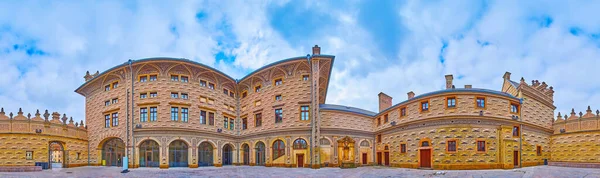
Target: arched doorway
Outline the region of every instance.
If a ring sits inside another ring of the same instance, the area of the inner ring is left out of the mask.
[[[255,147],[256,165],[260,165],[264,166],[265,164],[265,144],[262,142],[258,142]]]
[[[170,143],[169,148],[169,167],[188,167],[188,145],[184,142],[180,140],[177,140]]]
[[[213,166],[213,145],[207,142],[204,142],[200,144],[198,150],[198,162],[199,166]]]
[[[142,167],[159,167],[159,146],[157,142],[153,140],[146,140],[140,144],[139,151],[140,156],[139,157],[139,166]]]
[[[250,152],[249,145],[247,144],[245,144],[242,146],[243,150],[243,165],[249,165],[250,159],[249,161]]]
[[[306,150],[308,146],[306,140],[305,140],[301,138],[297,138],[293,143],[293,149],[296,150]],[[304,167],[304,161],[305,156],[304,153],[299,153],[301,154],[296,154],[296,163],[297,167]]]
[[[105,166],[116,166],[121,167],[123,163],[122,164],[122,159],[125,153],[125,146],[123,141],[119,138],[111,138],[111,139],[105,142],[102,148],[102,160]]]
[[[50,154],[49,160],[50,164],[50,168],[62,168],[64,163],[65,157],[64,159],[65,152],[63,144],[59,142],[54,141],[49,143],[49,156]]]
[[[230,144],[226,144],[223,148],[223,156],[222,154],[223,165],[232,165],[233,153],[233,149]]]

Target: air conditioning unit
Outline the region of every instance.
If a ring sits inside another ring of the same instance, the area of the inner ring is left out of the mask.
[[[143,128],[142,127],[142,125],[140,124],[138,124],[134,127],[137,129]]]
[[[219,127],[217,130],[218,133],[221,133],[222,131],[221,127],[220,129]]]
[[[479,116],[483,116],[483,112],[482,109],[479,113]]]
[[[567,131],[564,129],[560,129],[560,133],[565,133]]]
[[[518,120],[520,118],[518,116],[512,115],[512,119],[514,120]]]
[[[396,121],[392,121],[390,124],[393,126],[397,125],[396,124]]]

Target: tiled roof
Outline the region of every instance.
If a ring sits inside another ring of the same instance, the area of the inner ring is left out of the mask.
[[[331,110],[349,112],[364,115],[372,117],[376,115],[377,113],[370,111],[358,108],[345,106],[340,105],[328,104],[319,104],[320,110]]]

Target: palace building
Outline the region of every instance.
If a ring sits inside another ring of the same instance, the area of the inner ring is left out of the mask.
[[[320,47],[314,46],[311,55],[286,59],[265,66],[240,79],[235,79],[213,68],[187,59],[171,58],[154,58],[131,60],[100,73],[85,74],[85,83],[74,91],[85,97],[86,124],[74,125],[57,120],[53,123],[39,118],[39,112],[34,119],[7,117],[0,112],[0,133],[2,139],[17,145],[30,139],[32,144],[44,146],[34,152],[42,160],[56,164],[61,158],[66,166],[77,166],[84,164],[99,166],[122,166],[122,157],[128,156],[128,167],[155,167],[159,168],[239,165],[289,167],[337,167],[348,168],[360,166],[375,165],[410,168],[452,169],[505,169],[546,164],[563,166],[600,167],[600,113],[589,108],[585,114],[572,111],[571,116],[560,116],[554,121],[553,88],[536,80],[527,84],[523,78],[515,82],[507,71],[502,78],[504,82],[500,90],[481,89],[466,85],[462,88],[455,87],[452,75],[446,75],[446,89],[422,94],[408,92],[406,100],[394,104],[391,97],[384,93],[379,93],[379,110],[375,112],[348,106],[325,104],[335,56],[320,54]],[[0,143],[0,154],[4,151],[18,156],[0,156],[0,165],[28,165],[34,162],[21,159],[26,156],[21,150]],[[61,128],[48,134],[34,134],[31,129],[38,128],[47,130],[54,127]],[[64,151],[67,156],[50,156],[42,150]],[[18,123],[29,123],[24,133],[15,130],[26,127]],[[55,134],[61,139],[45,138]],[[62,149],[55,144],[55,140],[61,144]],[[78,160],[73,161],[76,152]]]

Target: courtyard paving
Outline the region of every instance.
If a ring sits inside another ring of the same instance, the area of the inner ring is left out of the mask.
[[[25,178],[34,177],[47,178],[58,177],[62,178],[73,177],[130,177],[153,178],[174,178],[197,177],[234,177],[247,178],[258,177],[271,177],[275,178],[284,177],[293,177],[304,178],[308,177],[325,178],[346,177],[344,178],[361,177],[405,177],[409,178],[416,177],[445,177],[468,178],[468,177],[499,178],[600,178],[600,169],[555,167],[551,166],[539,166],[508,170],[425,170],[383,167],[363,167],[352,169],[326,168],[319,169],[297,168],[276,168],[241,166],[231,166],[219,168],[212,167],[192,168],[172,168],[168,169],[146,168],[131,169],[129,173],[124,174],[120,173],[121,169],[113,167],[83,167],[63,169],[46,170],[41,172],[0,172],[0,177],[5,178]]]

